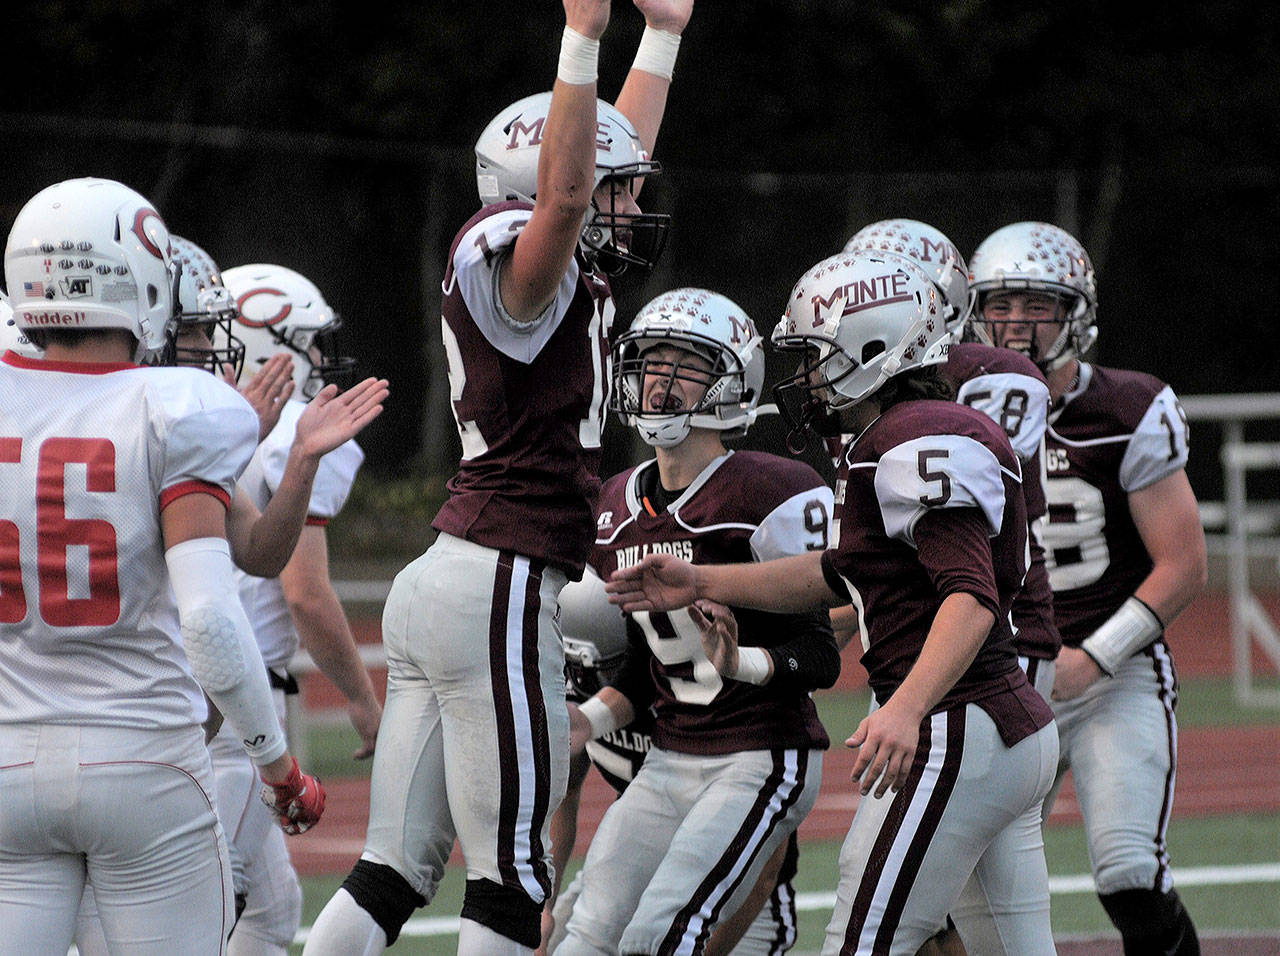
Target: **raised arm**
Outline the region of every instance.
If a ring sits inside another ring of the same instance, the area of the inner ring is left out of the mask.
[[[649,154],[653,155],[665,108],[681,36],[691,17],[694,0],[634,0],[636,6],[645,17],[646,25],[635,59],[615,104],[632,123]],[[638,193],[639,181],[634,191]]]
[[[307,516],[314,481],[321,458],[354,437],[382,412],[388,389],[387,380],[370,378],[339,394],[336,385],[328,385],[313,398],[298,420],[295,436],[280,483],[261,513],[245,494],[237,492],[228,515],[227,533],[234,562],[242,570],[258,577],[277,577],[292,557]]]
[[[539,151],[537,189],[533,214],[500,270],[499,287],[503,306],[514,321],[527,324],[538,318],[552,301],[574,255],[594,189],[597,117],[596,71],[599,41],[609,20],[610,0],[564,0],[567,26],[562,41],[560,63]]]

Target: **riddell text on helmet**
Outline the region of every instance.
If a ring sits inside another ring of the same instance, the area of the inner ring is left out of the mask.
[[[86,320],[86,314],[81,311],[44,311],[38,312],[28,311],[23,313],[26,325],[35,326],[63,326],[80,325]]]

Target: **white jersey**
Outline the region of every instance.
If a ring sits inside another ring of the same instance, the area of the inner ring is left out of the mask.
[[[197,369],[57,363],[21,358],[10,352],[0,366],[0,542],[0,723],[28,722],[164,728],[188,726],[205,720],[206,703],[182,648],[177,608],[167,576],[160,520],[162,507],[191,491],[211,491],[226,501],[257,440],[257,417],[247,402],[232,387]]]
[[[242,604],[252,626],[265,663],[270,668],[284,668],[297,650],[299,641],[279,579],[254,577],[236,569],[235,573]],[[290,400],[286,405],[276,426],[258,448],[243,475],[240,484],[260,510],[264,509],[281,482],[300,416],[307,406],[303,401]],[[308,524],[324,524],[342,509],[365,455],[353,439],[322,457],[315,478],[308,511]]]

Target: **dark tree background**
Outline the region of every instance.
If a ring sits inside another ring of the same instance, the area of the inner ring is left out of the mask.
[[[1149,370],[1185,394],[1277,390],[1275,242],[1279,224],[1280,67],[1274,7],[1243,2],[1149,5],[954,0],[932,4],[699,0],[680,57],[658,153],[667,171],[646,188],[645,205],[675,216],[672,243],[656,275],[617,283],[620,323],[651,296],[678,283],[715,287],[746,305],[767,337],[793,280],[867,222],[890,215],[923,218],[946,231],[967,255],[992,230],[1015,219],[1048,218],[1074,231],[1091,251],[1100,274],[1100,361]],[[553,2],[199,3],[84,0],[23,5],[8,13],[0,214],[7,225],[30,194],[52,182],[80,174],[119,178],[154,200],[174,232],[200,243],[224,266],[275,260],[311,276],[346,319],[345,343],[366,369],[392,379],[393,403],[362,440],[373,473],[448,472],[457,455],[437,337],[439,275],[453,232],[476,207],[471,146],[487,119],[505,103],[552,84],[564,11]],[[615,0],[601,64],[601,96],[616,96],[644,24],[631,4]],[[1217,481],[1210,441],[1192,475],[1199,488]],[[781,430],[766,422],[752,441],[776,444]],[[608,446],[617,465],[631,453],[623,435]]]

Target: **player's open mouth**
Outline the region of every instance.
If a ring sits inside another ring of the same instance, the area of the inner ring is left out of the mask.
[[[665,412],[669,413],[683,411],[684,404],[681,398],[677,395],[669,393],[665,395],[654,395],[650,401],[651,410],[657,412]]]

